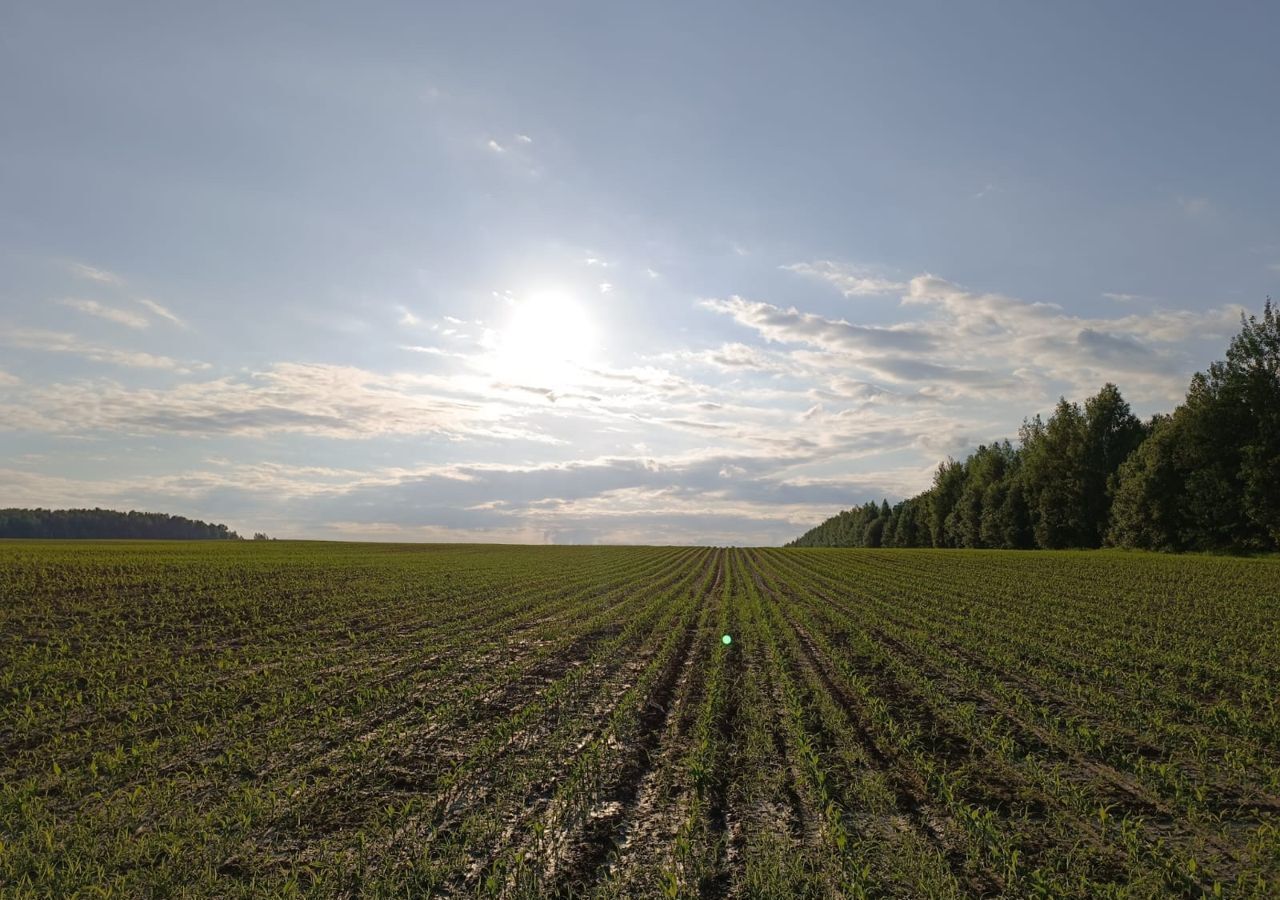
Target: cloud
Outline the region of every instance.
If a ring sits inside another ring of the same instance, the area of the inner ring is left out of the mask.
[[[783,309],[768,303],[746,300],[736,295],[726,299],[711,299],[700,301],[704,308],[730,316],[739,323],[755,330],[768,340],[780,343],[803,343],[830,351],[857,354],[872,353],[889,349],[904,351],[923,351],[933,347],[934,339],[911,324],[888,327],[856,325],[844,320],[834,320],[799,311],[794,307]]]
[[[495,139],[489,139],[486,145],[489,150],[500,154],[506,152],[506,148]]]
[[[902,293],[907,287],[906,283],[886,278],[876,274],[868,268],[826,260],[781,266],[782,269],[825,281],[831,284],[847,297]]]
[[[555,440],[534,429],[506,423],[519,412],[496,402],[446,396],[430,389],[427,376],[383,375],[348,366],[290,363],[248,375],[189,382],[165,389],[130,389],[105,381],[76,382],[56,385],[29,392],[26,415],[13,420],[32,430],[99,431],[133,434],[231,435],[248,436],[286,433],[345,439],[358,439],[397,434],[436,434],[458,437],[479,436],[547,442]]]
[[[665,355],[667,359],[709,367],[728,372],[755,372],[778,374],[795,371],[796,367],[785,355],[773,353],[765,349],[738,342],[729,342],[716,347],[697,351],[682,351]]]
[[[861,363],[869,369],[899,382],[944,382],[950,384],[981,385],[995,386],[1008,383],[1007,379],[987,370],[940,364],[918,359],[895,357],[864,358]]]
[[[0,428],[77,437],[114,452],[174,444],[252,458],[277,448],[315,459],[344,459],[340,467],[298,466],[157,456],[152,476],[73,484],[39,479],[38,462],[9,461],[12,472],[31,471],[29,495],[76,495],[84,501],[196,512],[246,529],[318,537],[550,541],[779,542],[854,503],[909,495],[926,486],[937,460],[1013,434],[1021,417],[1049,405],[1061,393],[1080,398],[1111,378],[1130,396],[1162,397],[1183,387],[1196,359],[1189,351],[1208,334],[1234,330],[1237,307],[1197,312],[1128,307],[1097,317],[1077,316],[1052,303],[973,290],[927,272],[899,283],[866,268],[825,261],[793,270],[847,292],[893,294],[860,321],[737,296],[699,301],[732,335],[701,346],[547,373],[537,367],[505,375],[495,362],[496,341],[456,315],[430,320],[432,341],[390,340],[387,347],[408,370],[387,372],[334,364],[291,362],[145,387],[101,377],[39,385],[0,376]],[[0,341],[124,364],[125,351],[53,331],[0,332]],[[192,365],[154,356],[153,368],[179,370]],[[387,459],[455,461],[390,467]]]
[[[776,461],[767,458],[729,454],[702,453],[667,457],[604,457],[530,466],[487,464],[449,466],[417,472],[402,472],[381,483],[367,482],[317,496],[301,507],[318,520],[357,521],[366,517],[379,527],[417,528],[444,525],[470,534],[515,532],[544,534],[544,540],[626,540],[621,531],[632,531],[629,540],[705,541],[706,530],[740,535],[745,543],[776,542],[793,535],[796,527],[831,509],[834,497],[870,498],[871,488],[852,480],[821,481],[775,477]]]
[[[152,354],[140,351],[123,350],[86,341],[72,334],[47,330],[18,328],[0,330],[0,342],[16,348],[48,352],[66,353],[79,356],[92,361],[132,368],[166,370],[183,373],[208,366],[201,363],[185,363],[166,356]]]
[[[146,328],[150,323],[146,316],[138,312],[107,306],[95,300],[70,298],[60,302],[84,312],[134,328]],[[117,288],[125,288],[128,284],[123,277],[113,272],[78,262],[67,263],[67,268],[75,278]],[[154,316],[180,327],[187,327],[183,320],[166,307],[153,299],[138,297],[132,297],[133,301]]]
[[[1200,312],[1157,308],[1110,318],[1073,316],[1056,304],[970,290],[933,274],[920,274],[905,282],[897,308],[903,318],[892,324],[862,324],[736,297],[699,301],[702,307],[728,316],[769,342],[791,346],[775,356],[778,370],[816,381],[838,374],[860,380],[882,380],[891,384],[916,386],[909,392],[890,398],[890,402],[933,402],[966,398],[975,402],[1038,403],[1045,393],[1091,394],[1104,381],[1117,379],[1136,400],[1169,402],[1179,398],[1195,362],[1188,350],[1193,342],[1233,333],[1241,308],[1232,305]],[[805,264],[805,270],[837,283],[867,277],[865,269],[834,264]],[[748,362],[750,354],[743,352],[721,363]],[[866,291],[877,286],[849,283],[849,291]],[[700,351],[704,362],[711,351]]]
[[[515,134],[515,140],[519,143],[527,145],[533,143],[533,139],[529,135],[521,133]]]
[[[0,387],[10,387],[22,383],[20,378],[2,370],[0,370]]]
[[[135,301],[144,307],[154,315],[169,322],[174,325],[185,328],[186,324],[183,320],[166,307],[155,301],[147,298],[139,298]]]
[[[95,300],[87,299],[67,298],[59,301],[63,305],[77,310],[86,314],[94,316],[136,329],[147,328],[150,323],[146,316],[132,311],[104,305]]]
[[[1110,362],[1131,361],[1134,357],[1151,359],[1152,351],[1132,337],[1108,334],[1089,328],[1083,328],[1077,335],[1076,342],[1080,349],[1094,358]]]
[[[109,271],[84,264],[72,262],[68,267],[73,276],[82,279],[115,286],[123,286],[125,282],[123,278],[116,274]]]

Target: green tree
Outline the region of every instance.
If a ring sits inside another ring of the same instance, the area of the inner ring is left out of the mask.
[[[1086,401],[1084,411],[1084,438],[1082,468],[1083,519],[1079,539],[1081,546],[1100,547],[1107,531],[1111,500],[1108,484],[1121,465],[1146,438],[1146,430],[1114,384],[1108,383],[1094,396]]]
[[[1182,504],[1185,492],[1185,479],[1177,464],[1178,427],[1170,416],[1158,416],[1151,421],[1148,437],[1120,467],[1112,481],[1113,497],[1107,543],[1118,546],[1163,551],[1183,550]]]
[[[927,494],[929,511],[928,524],[932,546],[939,547],[955,546],[948,540],[947,531],[948,517],[952,514],[963,490],[965,481],[965,469],[963,464],[949,458],[940,464],[935,472],[933,487]]]
[[[1036,544],[1047,549],[1089,546],[1088,519],[1084,457],[1086,438],[1086,419],[1078,405],[1061,398],[1047,423],[1041,423],[1039,417],[1024,425],[1022,432],[1024,481]]]

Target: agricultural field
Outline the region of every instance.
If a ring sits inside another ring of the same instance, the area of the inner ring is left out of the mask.
[[[0,893],[6,896],[275,895],[766,897],[1280,896],[1280,561],[1094,552],[430,546],[281,543],[0,542]]]

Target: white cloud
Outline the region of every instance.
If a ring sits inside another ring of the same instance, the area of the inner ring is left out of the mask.
[[[908,324],[889,327],[856,325],[842,319],[836,320],[798,311],[795,307],[784,309],[765,302],[747,300],[738,296],[700,301],[703,307],[730,316],[740,323],[754,329],[768,340],[783,343],[803,343],[833,351],[852,353],[882,352],[888,349],[920,351],[932,347],[933,339],[914,325]]]
[[[112,272],[80,263],[70,263],[68,267],[75,277],[109,285],[120,286],[124,285],[124,279]]]
[[[718,347],[695,351],[682,351],[666,355],[662,358],[714,368],[725,372],[742,372],[751,371],[774,374],[797,371],[797,367],[786,355],[774,353],[762,348],[738,342],[729,342]]]
[[[597,286],[600,293],[607,294],[613,291],[614,285],[609,282],[600,282]]]
[[[431,387],[448,381],[413,375],[382,375],[351,367],[315,364],[280,364],[248,376],[189,382],[168,389],[130,389],[105,381],[58,384],[29,392],[26,415],[13,419],[34,430],[81,431],[114,431],[127,434],[170,433],[193,435],[254,435],[289,433],[350,439],[395,434],[433,434],[552,441],[547,435],[507,422],[516,411],[499,403],[443,395]]]
[[[21,379],[3,370],[0,370],[0,387],[8,387],[17,385],[21,383]]]
[[[506,152],[506,148],[495,139],[489,139],[486,145],[489,150],[500,154]]]
[[[785,270],[826,281],[834,286],[847,297],[902,293],[908,288],[906,283],[884,277],[865,267],[825,260],[793,264],[780,267]]]
[[[107,320],[132,328],[139,329],[147,328],[150,323],[146,316],[132,311],[104,305],[95,300],[74,298],[66,298],[58,302],[63,305],[77,310],[86,314]]]
[[[527,134],[520,133],[515,135],[515,140],[519,143],[527,145],[533,143],[533,139]]]
[[[144,307],[154,315],[167,321],[174,325],[181,327],[186,327],[186,323],[179,317],[166,307],[155,301],[147,298],[138,298],[136,302]]]
[[[24,349],[72,354],[94,361],[133,368],[168,370],[182,373],[208,367],[201,363],[185,363],[166,356],[156,355],[140,351],[123,350],[86,341],[72,334],[39,329],[16,328],[0,330],[0,341],[10,346]]]
[[[900,283],[855,266],[810,264],[803,274],[852,292],[897,285],[900,299],[875,304],[873,321],[837,318],[737,296],[700,303],[746,330],[735,339],[637,359],[639,364],[575,366],[544,384],[537,366],[518,377],[497,375],[494,340],[460,334],[461,318],[441,315],[428,345],[406,340],[398,349],[432,358],[397,356],[407,371],[377,372],[341,365],[280,363],[255,371],[148,389],[100,378],[8,389],[0,406],[0,428],[58,433],[123,446],[163,442],[155,436],[216,437],[219,449],[249,438],[255,455],[285,434],[291,448],[342,439],[347,457],[384,460],[399,447],[423,448],[428,458],[469,459],[471,463],[397,468],[245,465],[222,461],[138,479],[71,485],[31,479],[31,497],[69,495],[104,503],[218,512],[217,503],[237,504],[221,520],[309,536],[562,541],[620,540],[765,543],[786,540],[840,508],[871,499],[909,495],[926,486],[938,459],[1014,433],[1021,417],[1049,406],[1061,391],[1078,399],[1113,378],[1129,396],[1161,397],[1184,386],[1195,360],[1186,349],[1209,334],[1234,330],[1236,308],[1194,312],[1129,307],[1103,317],[1075,316],[1054,304],[974,291],[928,273]],[[0,330],[3,342],[124,364],[149,365],[120,351],[64,333]],[[152,367],[180,370],[181,362],[153,356]],[[0,372],[0,386],[17,384]]]
[[[967,399],[1035,404],[1047,392],[1091,393],[1105,380],[1117,380],[1136,400],[1169,402],[1179,399],[1194,365],[1187,351],[1190,342],[1233,333],[1241,308],[1230,305],[1202,312],[1155,309],[1111,318],[1074,316],[1053,303],[1029,301],[997,294],[970,291],[935,275],[923,274],[901,285],[902,322],[866,325],[736,297],[701,301],[702,307],[729,316],[767,341],[811,349],[790,349],[785,355],[789,362],[809,374],[843,371],[900,385],[919,385],[911,396],[918,400]],[[864,269],[836,264],[804,265],[805,274],[814,273],[849,292],[889,289],[890,282],[861,283],[860,279],[873,278]]]

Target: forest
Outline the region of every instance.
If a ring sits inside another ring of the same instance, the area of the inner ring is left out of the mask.
[[[123,512],[98,508],[90,509],[29,509],[9,508],[0,510],[0,538],[91,539],[226,540],[239,540],[241,536],[222,524],[212,524],[169,514],[133,511]]]
[[[1173,412],[1142,421],[1134,415],[1116,385],[1108,383],[1082,405],[1061,399],[1047,421],[1038,415],[1022,424],[1017,447],[1007,440],[980,446],[962,462],[948,458],[937,467],[930,489],[896,504],[870,502],[839,513],[787,545],[802,547],[904,547],[1042,549],[1118,547],[1175,552],[1262,552],[1280,549],[1280,313],[1268,297],[1261,317],[1242,316],[1240,331],[1231,341],[1224,358],[1193,376],[1185,400]]]

